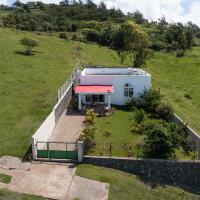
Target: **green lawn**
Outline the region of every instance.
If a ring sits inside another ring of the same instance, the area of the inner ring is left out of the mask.
[[[93,155],[110,156],[114,156],[125,157],[129,156],[134,157],[145,157],[144,150],[142,146],[144,145],[144,134],[138,133],[131,128],[135,125],[134,116],[134,111],[128,111],[124,109],[119,107],[111,116],[101,117],[97,117],[95,126],[97,129],[97,133],[95,137],[96,146],[94,150],[89,153],[89,155]],[[194,155],[194,152],[185,153],[182,147],[178,148],[180,149],[176,149],[176,159],[192,159]],[[145,114],[144,122],[152,122],[161,123],[162,121],[161,119],[157,119],[152,117],[151,115]],[[127,148],[127,145],[131,145],[131,149]],[[128,152],[130,149],[130,153]]]
[[[110,155],[110,144],[112,144],[112,155],[115,156],[127,156],[127,154],[125,150],[122,146],[123,144],[127,144],[128,143],[133,145],[134,147],[134,153],[136,153],[136,147],[135,149],[136,144],[144,142],[143,141],[143,136],[133,132],[131,132],[131,125],[133,124],[134,120],[134,113],[129,111],[118,109],[115,113],[108,117],[98,117],[96,120],[96,125],[95,125],[98,130],[98,134],[96,134],[96,138],[95,139],[97,144],[96,147],[95,151],[90,154],[95,155]],[[111,136],[106,136],[106,135],[109,131],[110,135]]]
[[[103,182],[106,182],[110,184],[109,193],[109,200],[161,200],[174,199],[195,200],[199,200],[200,197],[194,194],[185,191],[179,188],[165,185],[163,186],[160,185],[153,189],[139,179],[137,176],[117,170],[106,168],[98,167],[90,165],[88,165],[82,164],[84,165],[79,165],[76,171],[76,175],[82,176],[83,177],[92,179]],[[183,197],[182,199],[182,195],[183,193]]]
[[[21,194],[14,192],[9,191],[5,189],[0,189],[0,200],[48,200],[45,198],[32,195],[25,194]]]
[[[12,177],[8,175],[4,174],[1,174],[0,172],[0,182],[5,183],[7,184],[11,182]]]

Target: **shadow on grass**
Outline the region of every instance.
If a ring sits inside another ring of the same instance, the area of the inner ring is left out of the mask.
[[[44,53],[40,51],[32,51],[31,53],[27,54],[27,52],[23,51],[15,51],[14,53],[19,55],[28,56],[33,56],[37,53]]]

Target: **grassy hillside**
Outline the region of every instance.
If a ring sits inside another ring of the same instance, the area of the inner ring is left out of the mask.
[[[0,28],[0,121],[0,156],[5,155],[9,155],[22,157],[25,153],[31,143],[31,136],[41,123],[46,116],[50,111],[56,101],[57,90],[73,69],[77,61],[77,42],[67,41],[60,39],[56,36],[41,35],[33,33]],[[184,58],[176,58],[175,55],[163,53],[155,54],[155,58],[149,63],[149,70],[153,76],[153,83],[154,87],[160,87],[162,93],[168,101],[172,103],[176,112],[198,131],[200,132],[200,115],[200,95],[199,91],[200,71],[200,47],[188,52]],[[116,53],[106,48],[100,47],[94,44],[81,44],[82,50],[82,59],[84,63],[89,63],[110,66],[120,65],[119,59]],[[33,56],[23,56],[24,47],[18,42],[23,36],[31,37],[39,42],[39,46],[36,48]],[[184,94],[189,94],[191,99],[184,98]],[[126,64],[131,64],[128,59]]]
[[[77,62],[76,50],[78,43],[59,39],[58,37],[34,34],[7,29],[0,29],[0,103],[0,156],[4,155],[23,156],[31,143],[31,136],[41,123],[46,116],[50,111],[56,101],[57,90],[68,76]],[[82,44],[83,55],[82,53],[83,62],[88,63],[92,63],[108,65],[112,66],[119,62],[119,60],[116,53],[105,48],[99,47],[96,45],[90,45]],[[24,48],[19,41],[23,36],[31,37],[39,42],[39,47],[36,48],[33,56],[26,56],[22,54]]]
[[[146,184],[140,180],[140,178],[134,175],[117,170],[89,165],[79,165],[77,169],[76,174],[83,177],[100,181],[109,183],[110,184],[109,193],[109,200],[114,200],[118,199],[123,200],[141,200],[145,199],[152,200],[180,199],[191,200],[198,200],[199,196],[185,191],[179,188],[173,186],[159,185],[153,188],[151,188]]]
[[[149,70],[153,76],[153,86],[161,89],[161,93],[164,94],[166,99],[172,104],[174,108],[176,113],[182,117],[185,121],[189,123],[190,126],[200,133],[200,93],[200,89],[199,85],[200,81],[200,47],[197,47],[192,50],[188,51],[185,56],[181,58],[177,58],[175,55],[171,54],[157,53],[154,58],[149,64]]]

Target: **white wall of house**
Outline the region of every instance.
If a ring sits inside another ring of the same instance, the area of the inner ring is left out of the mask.
[[[125,84],[130,84],[134,89],[134,96],[137,97],[142,93],[143,93],[145,89],[150,89],[151,87],[151,75],[139,69],[123,68],[114,68],[107,69],[109,68],[97,69],[89,69],[89,68],[84,71],[83,71],[80,77],[80,85],[113,85],[114,89],[114,93],[111,94],[111,104],[122,105],[124,105],[130,98],[124,96],[124,88]],[[85,97],[83,95],[83,102]],[[107,97],[105,98],[106,102],[107,102]],[[136,70],[132,72],[131,70]],[[113,73],[114,75],[111,74]]]

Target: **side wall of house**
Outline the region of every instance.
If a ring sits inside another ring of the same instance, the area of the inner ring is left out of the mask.
[[[124,85],[128,83],[129,84],[133,86],[134,90],[134,96],[139,96],[145,89],[149,89],[151,86],[151,76],[140,76],[122,75],[91,75],[87,76],[81,76],[80,79],[80,84],[85,85],[113,85],[114,89],[114,92],[115,93],[111,94],[111,103],[113,104],[120,105],[124,105],[129,98],[125,97],[124,96]]]

